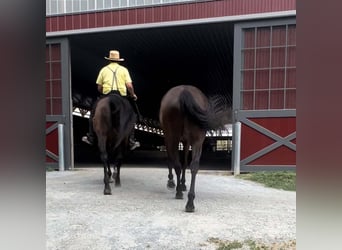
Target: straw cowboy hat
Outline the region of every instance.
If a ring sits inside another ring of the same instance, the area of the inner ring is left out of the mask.
[[[109,53],[109,57],[103,57],[107,60],[114,61],[124,61],[124,59],[122,58],[120,58],[120,54],[119,51],[115,50],[111,50]]]

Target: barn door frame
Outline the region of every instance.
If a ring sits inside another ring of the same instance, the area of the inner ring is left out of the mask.
[[[234,33],[234,48],[233,93],[233,104],[234,116],[233,121],[234,123],[239,122],[243,127],[247,126],[253,130],[274,141],[272,143],[243,158],[235,159],[236,155],[241,155],[240,153],[241,149],[235,148],[232,150],[240,150],[238,154],[232,154],[232,162],[239,162],[239,168],[241,172],[273,170],[295,170],[297,165],[293,164],[251,165],[249,164],[257,159],[278,148],[284,146],[292,151],[296,151],[296,146],[295,142],[296,138],[296,131],[293,131],[286,135],[282,136],[255,122],[255,120],[264,118],[266,119],[270,118],[279,119],[277,118],[291,119],[291,123],[296,117],[296,109],[280,109],[252,110],[241,110],[242,75],[242,55],[243,33],[244,29],[286,25],[296,25],[295,15],[294,17],[243,22],[235,24]],[[233,131],[233,145],[239,145],[242,149],[245,145],[243,143],[237,144],[236,141],[239,137],[235,134],[239,131]],[[241,133],[245,133],[242,128]]]
[[[47,125],[46,130],[46,140],[49,140],[48,136],[52,133],[58,134],[58,125],[63,124],[63,141],[64,169],[69,170],[74,169],[73,142],[72,118],[71,77],[70,49],[69,41],[68,38],[48,38],[46,41],[46,46],[53,45],[59,45],[60,49],[60,55],[61,93],[62,101],[61,99],[62,110],[61,114],[46,115],[46,121]],[[46,166],[57,169],[60,159],[59,153],[51,152],[46,146],[46,156],[55,161],[53,162],[46,162]],[[54,149],[59,148],[58,136],[54,136],[49,143]]]

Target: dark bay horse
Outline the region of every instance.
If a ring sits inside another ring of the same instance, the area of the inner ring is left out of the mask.
[[[94,130],[97,136],[99,150],[104,169],[104,182],[105,186],[104,191],[105,195],[111,195],[111,189],[110,185],[112,173],[110,163],[114,164],[115,186],[120,186],[120,166],[121,168],[123,158],[128,149],[128,139],[136,121],[137,117],[128,99],[117,94],[111,94],[99,100],[96,107],[93,119],[93,124]]]
[[[209,130],[222,128],[226,124],[231,122],[231,108],[226,105],[221,105],[219,99],[210,99],[205,96],[203,92],[194,86],[188,85],[180,85],[170,89],[162,98],[159,113],[159,120],[164,133],[168,162],[169,173],[168,178],[169,178],[167,186],[173,189],[175,185],[173,181],[172,169],[174,168],[177,176],[176,195],[176,199],[183,199],[183,193],[181,192],[186,190],[185,181],[185,172],[188,162],[189,147],[191,146],[192,150],[192,158],[190,163],[191,177],[190,189],[188,193],[188,200],[185,209],[186,212],[194,212],[195,184],[196,176],[199,168],[199,164],[202,152],[202,146],[206,135],[206,131]],[[178,146],[182,141],[184,154],[181,161]]]

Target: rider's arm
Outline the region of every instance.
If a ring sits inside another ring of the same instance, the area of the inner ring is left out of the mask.
[[[103,91],[103,86],[99,84],[97,84],[97,88],[98,92],[100,92],[102,95]]]
[[[127,82],[126,85],[128,93],[129,91],[130,96],[132,96],[134,100],[137,100],[137,97],[134,91],[134,88],[132,82]]]

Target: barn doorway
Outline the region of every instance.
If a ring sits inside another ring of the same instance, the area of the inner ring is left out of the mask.
[[[142,28],[70,35],[69,39],[71,55],[71,73],[73,106],[87,108],[97,96],[97,92],[95,83],[98,72],[107,62],[103,57],[108,55],[109,49],[118,49],[125,60],[124,64],[130,71],[139,100],[138,101],[139,108],[142,115],[153,122],[158,120],[159,103],[165,92],[171,87],[181,84],[191,84],[198,87],[207,95],[223,94],[232,98],[233,80],[233,60],[234,26],[232,22],[183,25],[164,27]],[[203,147],[202,168],[230,170],[231,160],[230,155],[231,143],[225,135],[208,137]],[[166,154],[161,150],[163,143],[163,139],[159,134],[136,130],[136,136],[143,146],[135,151],[128,160],[129,162],[150,165],[164,163]],[[88,130],[88,119],[73,115],[74,153],[75,164],[99,163],[98,156],[95,150],[82,142],[81,138]]]

